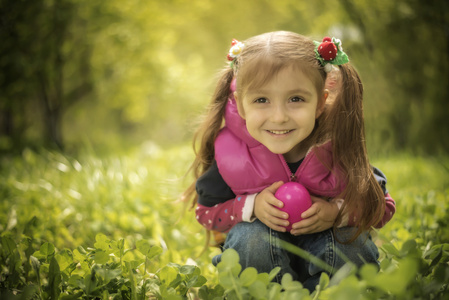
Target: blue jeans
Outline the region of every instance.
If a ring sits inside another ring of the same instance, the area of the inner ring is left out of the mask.
[[[322,272],[327,272],[330,276],[345,264],[344,255],[358,267],[366,263],[373,263],[378,265],[378,249],[371,239],[369,233],[362,233],[353,243],[345,244],[338,242],[348,240],[357,228],[345,227],[336,231],[338,241],[332,229],[317,233],[306,235],[294,236],[289,233],[285,233],[274,231],[258,220],[251,223],[242,222],[234,226],[230,231],[224,245],[223,249],[234,248],[239,253],[242,270],[248,267],[255,267],[259,273],[265,272],[269,273],[275,267],[282,268],[275,280],[280,283],[282,276],[287,273],[291,274],[294,280],[302,282],[303,286],[311,291],[315,290]],[[283,240],[304,250],[325,262],[330,268],[325,270],[307,260],[293,254],[280,246]],[[212,261],[215,266],[221,261],[221,254],[214,257]]]

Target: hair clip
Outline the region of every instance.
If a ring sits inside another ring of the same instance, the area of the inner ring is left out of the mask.
[[[329,73],[332,69],[332,65],[341,65],[349,62],[348,56],[346,54],[343,50],[341,41],[335,38],[325,37],[322,42],[314,41],[315,45],[315,53],[317,59],[324,68],[325,72]]]
[[[244,44],[235,39],[233,39],[231,45],[232,45],[227,56],[227,58],[230,62],[231,69],[233,67],[235,59],[240,55],[244,47]]]

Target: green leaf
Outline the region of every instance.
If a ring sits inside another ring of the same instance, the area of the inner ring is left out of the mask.
[[[329,284],[329,277],[327,273],[323,272],[322,272],[320,277],[319,286],[321,290],[324,290]]]
[[[63,250],[61,251],[55,255],[55,258],[57,261],[61,271],[63,271],[69,266],[73,263],[73,257],[71,252],[67,250]]]
[[[269,274],[269,281],[272,281],[280,271],[281,269],[280,267],[276,267],[272,269]]]
[[[35,284],[30,284],[25,287],[22,292],[19,299],[33,299],[33,298],[39,290],[38,286],[34,285]]]
[[[54,256],[50,261],[49,272],[49,276],[48,280],[49,290],[50,299],[58,299],[61,292],[59,286],[61,282],[61,275],[59,266],[57,261]]]
[[[92,274],[87,275],[84,279],[85,292],[90,299],[91,294],[96,290],[98,283],[95,270],[93,269],[91,273]]]
[[[362,266],[360,270],[360,274],[363,279],[368,282],[372,282],[377,275],[378,273],[378,267],[372,264],[366,264]]]
[[[238,277],[242,269],[241,265],[237,263],[237,264],[231,267],[231,272],[234,277]]]
[[[177,275],[176,273],[176,278],[169,283],[169,287],[171,287],[175,289],[180,285],[183,280],[182,276],[178,273]]]
[[[136,244],[136,246],[137,250],[141,252],[143,255],[148,256],[149,250],[150,252],[151,247],[150,243],[146,240],[138,240]]]
[[[400,253],[402,257],[412,253],[416,254],[419,249],[415,240],[407,240],[402,246]]]
[[[248,288],[251,295],[257,299],[262,299],[266,296],[267,292],[267,287],[263,282],[256,280]]]
[[[85,283],[83,279],[84,278],[79,275],[75,274],[71,276],[67,282],[68,282],[68,284],[75,288],[77,288],[85,290]]]
[[[40,253],[46,257],[53,255],[55,252],[55,248],[53,244],[46,242],[43,244],[42,244],[39,251],[40,251]]]
[[[224,264],[231,267],[239,263],[239,256],[236,250],[230,248],[226,250],[225,250],[222,255],[221,260]]]
[[[237,278],[233,276],[230,272],[221,272],[218,274],[218,278],[221,285],[226,289],[232,289],[236,287],[238,283],[237,282]]]
[[[79,249],[75,249],[74,251],[73,249],[73,256],[74,260],[80,262],[84,261],[87,257],[86,258],[86,254],[84,254],[80,253]]]
[[[109,254],[104,251],[100,250],[96,250],[93,258],[97,264],[106,264],[109,260],[110,259]]]
[[[87,255],[88,254],[86,250],[81,246],[79,246],[75,249],[77,249],[79,253],[83,255]]]
[[[95,269],[96,273],[102,280],[102,284],[108,284],[112,279],[116,278],[121,275],[122,272],[120,268],[112,269],[102,266],[96,265]]]
[[[258,280],[262,282],[266,285],[268,285],[271,281],[269,277],[269,274],[264,272],[265,273],[260,273],[257,275],[257,279],[255,280]]]
[[[2,236],[1,239],[2,248],[4,251],[6,257],[12,254],[17,248],[16,244],[12,238],[6,236]]]
[[[160,254],[163,252],[162,248],[157,246],[152,246],[147,256],[148,256],[148,259],[151,259]]]
[[[159,278],[161,281],[162,282],[168,285],[177,278],[178,272],[174,267],[168,266],[164,266],[157,274]]]
[[[339,284],[342,280],[351,276],[354,275],[357,270],[357,268],[353,263],[349,262],[347,262],[333,275],[329,283],[332,286]]]
[[[269,300],[274,299],[279,299],[279,294],[281,293],[282,287],[280,284],[276,283],[272,283],[268,288],[268,298]]]
[[[40,275],[39,274],[40,267],[40,263],[39,260],[35,257],[34,256],[30,256],[31,265],[34,270],[39,278]]]
[[[184,265],[179,268],[179,272],[182,274],[187,274],[185,275],[193,274],[197,268],[196,266],[192,265]]]
[[[441,247],[437,253],[437,255],[432,259],[431,263],[428,268],[429,272],[438,264],[443,256],[443,252],[442,248],[444,247]]]
[[[100,233],[96,235],[96,242],[94,245],[94,246],[96,249],[100,249],[105,251],[109,251],[110,250],[109,243],[110,245],[110,241],[107,237],[107,236],[101,233]]]
[[[301,283],[297,281],[294,281],[291,274],[287,273],[282,277],[281,282],[282,287],[287,291],[301,290],[303,287]]]
[[[130,281],[131,289],[131,300],[137,300],[137,285],[136,280],[134,275],[133,270],[129,262],[126,263],[128,270],[128,277]]]
[[[247,267],[240,275],[240,281],[242,285],[247,287],[254,283],[256,281],[258,273],[256,269],[252,267]]]
[[[189,285],[192,287],[200,287],[204,285],[207,281],[207,280],[204,276],[200,275],[194,275],[197,276],[196,280],[191,284]]]
[[[386,253],[392,254],[392,255],[396,257],[400,257],[401,255],[399,251],[394,245],[390,243],[386,243],[381,246],[381,249]]]
[[[412,281],[416,277],[418,269],[418,264],[417,260],[410,258],[405,258],[399,262],[399,266],[392,271],[381,273],[375,277],[372,283],[383,290],[391,293],[397,295],[401,295],[407,287]]]

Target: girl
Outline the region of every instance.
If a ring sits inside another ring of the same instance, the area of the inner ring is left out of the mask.
[[[228,58],[231,62],[220,78],[207,114],[195,137],[201,142],[192,167],[197,180],[186,193],[197,205],[196,218],[206,229],[228,233],[223,249],[234,248],[239,254],[242,268],[253,266],[260,272],[268,272],[278,265],[282,269],[275,280],[279,280],[288,272],[310,290],[314,289],[322,272],[332,273],[343,265],[345,256],[359,267],[364,263],[377,263],[378,251],[368,233],[372,226],[381,227],[390,220],[395,211],[395,204],[385,188],[386,180],[382,173],[369,165],[365,143],[362,107],[362,84],[357,73],[349,63],[339,40],[326,38],[320,44],[292,32],[270,32],[249,39],[243,43],[234,40]],[[288,214],[279,210],[284,204],[273,196],[277,189],[286,181],[295,181],[304,185],[312,195],[313,205],[301,215],[303,220],[292,225],[292,231],[286,232]],[[333,270],[323,269],[286,251],[280,244],[280,240],[296,245],[327,263]],[[340,91],[330,97],[325,85],[328,71],[333,71],[333,89]],[[221,260],[221,254],[212,259],[215,266]]]

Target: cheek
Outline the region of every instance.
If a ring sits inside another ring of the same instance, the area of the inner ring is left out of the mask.
[[[246,127],[249,133],[254,137],[254,135],[261,126],[262,126],[263,122],[261,116],[255,113],[253,113],[250,111],[249,110],[246,114],[246,120],[245,118],[246,123]]]
[[[246,118],[245,110],[244,106],[239,102],[241,101],[237,101],[237,111],[240,117],[245,120]]]
[[[315,127],[316,119],[317,116],[314,110],[307,110],[309,111],[304,111],[300,114],[302,115],[298,115],[296,120],[298,125],[308,132],[311,133],[314,127]]]

